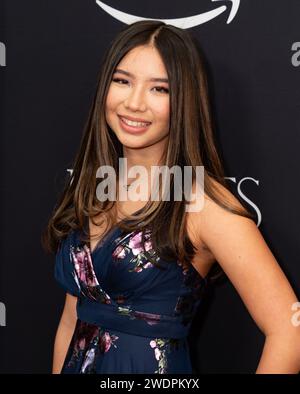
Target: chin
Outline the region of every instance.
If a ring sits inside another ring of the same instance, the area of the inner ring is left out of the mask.
[[[150,145],[150,143],[138,141],[132,141],[132,139],[128,138],[130,139],[121,138],[123,139],[119,139],[120,142],[124,147],[134,149],[141,149],[146,147]]]
[[[143,136],[134,135],[128,134],[122,131],[117,131],[119,132],[114,132],[116,137],[122,145],[124,145],[128,147],[142,147],[145,145],[147,145],[147,138],[145,135]]]

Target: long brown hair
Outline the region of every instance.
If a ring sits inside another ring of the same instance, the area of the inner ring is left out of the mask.
[[[122,155],[122,146],[108,125],[105,118],[105,107],[107,94],[114,71],[120,61],[129,51],[138,46],[153,44],[163,60],[168,75],[170,92],[170,119],[169,142],[163,157],[165,165],[169,168],[173,166],[192,166],[194,181],[196,166],[204,166],[204,189],[206,194],[225,209],[233,213],[253,219],[254,215],[245,208],[235,207],[221,197],[214,186],[216,181],[228,189],[225,179],[223,167],[215,144],[206,69],[203,56],[199,43],[187,31],[159,21],[146,20],[137,22],[125,27],[117,36],[106,51],[99,72],[97,89],[91,106],[78,152],[74,161],[72,174],[66,183],[42,237],[42,244],[47,251],[56,252],[58,244],[73,229],[80,229],[89,240],[85,225],[87,218],[92,219],[102,213],[107,217],[108,227],[114,223],[113,207],[115,202],[98,200],[96,194],[97,182],[96,173],[98,168],[103,165],[112,166],[118,175],[119,159]],[[185,196],[181,201],[148,201],[144,208],[127,220],[119,221],[118,226],[125,231],[142,230],[143,238],[146,229],[151,229],[151,239],[155,249],[163,258],[181,261],[185,265],[190,263],[196,250],[186,232]],[[175,185],[171,179],[171,188]]]

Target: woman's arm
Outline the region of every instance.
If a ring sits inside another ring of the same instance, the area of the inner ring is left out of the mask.
[[[77,319],[76,309],[77,297],[71,295],[67,293],[66,296],[65,303],[62,315],[57,329],[54,346],[53,361],[52,374],[60,374],[66,355],[69,346],[73,335]]]
[[[292,374],[290,373],[298,374],[300,370],[299,363],[299,338],[293,338],[292,334],[284,333],[281,336],[279,333],[273,335],[271,334],[266,336],[265,342],[262,355],[256,372],[258,374]]]
[[[266,338],[261,358],[256,373],[298,373],[300,369],[300,325],[295,323],[293,316],[296,312],[292,307],[298,300],[291,286],[256,225],[252,220],[229,212],[219,206],[206,195],[203,209],[196,214],[199,239],[206,244],[238,292],[253,319],[264,334]],[[241,207],[239,201],[228,191],[224,187],[219,185],[222,194],[234,204]]]

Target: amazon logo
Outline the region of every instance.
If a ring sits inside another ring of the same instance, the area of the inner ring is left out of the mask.
[[[126,24],[131,24],[138,21],[145,20],[158,20],[166,23],[167,24],[173,25],[179,28],[186,29],[194,27],[208,22],[222,14],[230,7],[229,17],[228,15],[227,24],[231,23],[235,17],[238,11],[240,4],[240,0],[211,0],[212,3],[218,2],[227,3],[227,5],[221,5],[209,11],[202,13],[186,17],[171,19],[154,19],[150,17],[146,17],[130,14],[109,6],[100,0],[96,0],[97,5],[107,13],[116,19]]]

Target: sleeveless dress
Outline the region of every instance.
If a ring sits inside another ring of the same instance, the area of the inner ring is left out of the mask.
[[[72,230],[62,242],[56,253],[54,273],[55,279],[65,291],[77,297],[77,323],[61,370],[61,374],[92,374],[141,373],[150,374],[193,373],[187,338],[190,326],[208,282],[207,276],[203,278],[191,264],[188,269],[184,269],[178,261],[168,262],[159,257],[152,248],[150,232],[146,232],[145,253],[142,246],[141,231],[137,230],[125,234],[116,224],[97,245],[95,249],[91,252],[88,246],[81,241],[79,230]],[[149,261],[149,253],[159,267]]]

